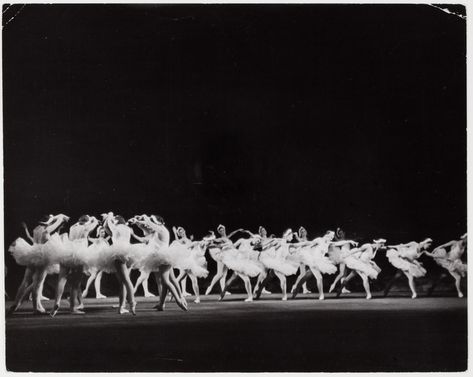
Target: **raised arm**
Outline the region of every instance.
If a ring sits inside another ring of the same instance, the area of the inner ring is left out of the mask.
[[[47,226],[46,229],[47,232],[50,233],[54,232],[61,224],[64,221],[68,221],[69,219],[70,218],[62,214],[60,214],[55,216],[54,215],[52,223]]]
[[[450,241],[446,243],[436,247],[434,250],[441,248],[449,247],[454,245],[457,241],[453,240],[454,241]]]
[[[340,241],[330,242],[330,245],[337,246],[342,246],[346,244],[351,244],[353,246],[357,246],[358,244],[357,242],[350,240],[342,240]]]
[[[241,229],[238,229],[230,233],[227,237],[230,238],[237,233],[243,231],[243,229],[239,228]]]
[[[29,232],[28,228],[27,227],[26,223],[22,222],[22,225],[26,234],[27,238],[32,242],[34,242],[34,240],[30,233]]]

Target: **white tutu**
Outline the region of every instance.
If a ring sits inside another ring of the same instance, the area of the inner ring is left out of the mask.
[[[378,271],[372,264],[368,262],[364,262],[361,260],[357,258],[352,255],[351,255],[345,258],[345,260],[346,266],[351,269],[359,272],[363,273],[372,279],[376,279],[380,270],[378,266]]]
[[[304,248],[300,250],[301,257],[303,264],[309,267],[309,268],[313,268],[319,271],[324,274],[333,274],[337,272],[337,268],[333,262],[326,256],[322,255],[322,251],[317,246],[312,248]]]
[[[299,264],[294,263],[286,259],[281,252],[277,251],[274,247],[270,247],[270,248],[262,252],[260,256],[260,260],[264,266],[268,269],[272,269],[283,274],[287,276],[296,274],[299,267]]]
[[[446,250],[442,248],[443,249],[438,249],[433,252],[433,258],[437,264],[451,272],[455,272],[459,273],[463,278],[467,271],[467,264],[463,263],[460,259],[449,259],[449,255],[447,254]]]
[[[37,244],[35,243],[32,245],[27,242],[22,238],[17,238],[9,248],[9,252],[11,253],[15,260],[17,264],[24,266],[45,266],[49,264],[49,257],[45,251],[44,244]]]
[[[342,258],[343,252],[341,248],[336,246],[330,245],[328,251],[328,256],[331,261],[335,264],[337,265],[343,263],[344,263],[343,256]]]
[[[52,264],[47,266],[46,271],[48,275],[57,274],[59,273],[60,268],[59,264]]]
[[[408,272],[415,277],[421,277],[425,275],[426,271],[420,263],[416,261],[415,262],[401,257],[399,252],[395,249],[391,249],[386,252],[386,255],[390,263],[395,267],[405,272]]]
[[[210,247],[209,250],[209,252],[212,258],[213,259],[217,262],[222,262],[223,257],[224,253],[222,249],[223,248],[214,247]]]
[[[249,276],[250,277],[254,277],[258,275],[263,271],[260,264],[250,258],[250,254],[248,250],[240,250],[233,248],[226,251],[223,256],[222,261],[229,269],[234,271],[234,272]]]
[[[85,266],[86,264],[88,249],[88,240],[84,238],[82,239],[77,239],[72,241],[64,237],[54,234],[45,245],[50,258],[51,263],[57,263],[66,267],[72,268],[75,267]]]
[[[85,273],[90,274],[95,271],[100,270],[100,259],[102,254],[105,253],[106,249],[110,247],[109,243],[103,239],[98,239],[88,247],[86,257],[86,266]]]
[[[147,271],[157,271],[162,266],[169,266],[192,273],[195,277],[205,277],[208,275],[208,271],[206,267],[206,261],[202,251],[191,250],[187,245],[179,244],[174,244],[168,247],[160,247],[150,241],[150,246],[154,246],[151,252],[148,253],[143,262],[143,268]]]

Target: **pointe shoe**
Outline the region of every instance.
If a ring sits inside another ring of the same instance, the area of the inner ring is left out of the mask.
[[[415,293],[413,294],[412,294],[411,298],[414,299],[418,298],[417,297],[417,294]]]
[[[282,301],[287,301],[287,295],[285,295],[282,297]]]
[[[97,294],[96,297],[96,299],[103,299],[108,297],[102,294]]]
[[[331,293],[332,293],[335,288],[335,285],[331,285],[328,292]]]
[[[305,291],[304,289],[302,293],[305,294],[309,294],[312,292],[307,289],[305,289]]]
[[[194,300],[194,304],[195,303],[197,304],[201,302],[199,297],[198,297]]]
[[[71,314],[76,315],[84,315],[85,313],[84,311],[80,310],[77,308],[72,310],[71,309]]]
[[[268,294],[269,295],[273,293],[269,291],[264,288],[263,287],[262,294]]]
[[[119,312],[120,315],[124,314],[129,313],[129,310],[124,307],[120,307],[118,312]]]
[[[54,316],[58,313],[59,309],[59,305],[54,305],[54,307],[52,311],[50,312],[50,316],[52,317],[56,317]]]
[[[207,296],[210,294],[210,290],[208,288],[205,293],[206,297]]]
[[[45,296],[41,296],[40,299],[40,300],[44,301],[48,301],[51,299]]]
[[[459,298],[463,298],[464,297],[463,293],[459,292],[458,295]]]
[[[133,303],[129,303],[130,310],[132,314],[132,315],[136,316],[136,308],[137,302],[135,301],[131,302]]]
[[[155,297],[155,295],[150,292],[148,292],[144,294],[145,299],[146,298],[151,297]]]
[[[84,304],[83,303],[79,305],[75,308],[80,310],[84,309]]]
[[[366,298],[368,300],[372,299],[372,296],[371,295],[367,295]]]
[[[253,301],[253,297],[248,297],[248,298],[243,301],[245,302],[252,302]]]
[[[345,294],[351,293],[351,291],[344,287],[342,289],[342,293]]]
[[[324,300],[324,295],[320,295],[318,299],[319,300]]]

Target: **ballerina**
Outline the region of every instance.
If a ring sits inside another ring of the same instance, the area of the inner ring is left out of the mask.
[[[233,273],[226,283],[220,297],[220,301],[224,298],[226,291],[234,280],[239,277],[243,280],[248,297],[243,301],[248,302],[253,301],[253,296],[250,278],[255,277],[262,273],[264,268],[262,264],[257,262],[254,258],[251,258],[251,254],[255,252],[253,248],[254,244],[260,240],[256,237],[252,237],[247,239],[242,238],[236,241],[232,250],[230,250],[223,256],[222,261],[228,269],[233,271]]]
[[[336,266],[333,263],[326,255],[330,244],[334,238],[335,234],[333,231],[328,231],[323,237],[319,237],[311,241],[300,242],[293,245],[298,251],[300,255],[300,261],[309,268],[305,275],[296,286],[293,292],[292,298],[295,298],[300,289],[301,285],[312,275],[316,277],[317,286],[319,294],[319,300],[324,300],[323,283],[323,278],[322,274],[334,274],[337,270]]]
[[[63,237],[61,241],[63,246],[56,249],[56,252],[52,258],[55,263],[59,263],[60,267],[53,310],[50,314],[53,317],[58,313],[66,282],[70,277],[70,312],[73,314],[86,314],[81,309],[83,308],[82,293],[80,285],[83,272],[87,265],[88,255],[88,237],[90,233],[98,224],[98,220],[92,216],[84,215],[79,218],[78,222],[72,225],[69,231],[69,238]]]
[[[377,264],[373,260],[376,255],[377,251],[384,247],[386,240],[384,239],[373,240],[373,243],[367,243],[348,252],[343,257],[345,263],[352,271],[341,284],[337,294],[338,298],[346,284],[357,274],[361,277],[366,294],[366,299],[372,299],[369,282],[369,279],[376,279],[381,270]]]
[[[217,227],[217,231],[220,237],[215,239],[209,246],[209,253],[214,260],[217,264],[217,271],[212,280],[205,293],[205,295],[209,295],[217,281],[219,281],[222,292],[224,290],[226,278],[228,271],[228,269],[222,261],[224,253],[232,247],[232,242],[230,238],[234,235],[243,229],[238,229],[232,232],[227,236],[226,229],[224,225],[220,225]]]
[[[180,226],[178,228],[174,227],[172,228],[175,238],[175,240],[170,244],[179,243],[185,245],[191,244],[192,240],[187,237],[185,229]],[[191,296],[191,294],[186,290],[187,280],[188,275],[184,271],[180,271],[177,280],[181,282],[181,287],[182,293],[184,297]],[[195,294],[195,283],[197,283],[196,279],[192,281],[194,292]],[[200,297],[197,301],[200,302]],[[197,291],[198,293],[198,286]]]
[[[144,297],[155,297],[155,295],[149,291],[148,283],[151,272],[146,270],[145,269],[143,264],[145,260],[141,260],[136,262],[132,265],[132,269],[138,269],[140,272],[140,274],[134,285],[134,291],[135,295],[140,284],[143,288]],[[132,230],[132,237],[139,241],[139,242],[143,244],[147,244],[152,236],[152,232],[150,227],[143,222],[138,221],[141,219],[148,218],[147,215],[143,215],[137,216],[129,220],[129,223],[137,226],[143,232],[143,237],[137,236]]]
[[[296,274],[299,267],[299,263],[293,261],[288,257],[290,256],[288,243],[293,239],[293,233],[291,229],[287,229],[283,234],[282,238],[276,238],[272,239],[263,246],[263,250],[260,255],[260,260],[265,268],[260,274],[255,289],[255,298],[259,299],[265,284],[267,284],[268,280],[266,276],[268,270],[273,270],[275,275],[279,278],[282,294],[282,300],[287,301],[287,285],[286,276],[288,276]]]
[[[388,284],[384,292],[384,297],[387,296],[395,280],[404,274],[408,279],[409,286],[414,300],[417,296],[417,291],[416,293],[414,278],[425,276],[426,272],[425,268],[422,265],[417,259],[429,248],[432,243],[432,239],[428,238],[420,242],[412,242],[404,244],[389,246],[386,255],[391,264],[398,269],[398,270],[393,278]]]
[[[90,275],[87,281],[85,289],[82,293],[82,297],[87,297],[89,289],[92,283],[94,283],[95,290],[97,299],[102,299],[107,297],[101,293],[101,281],[104,271],[99,269],[97,266],[98,262],[98,258],[105,248],[110,246],[108,242],[110,238],[103,227],[99,226],[96,231],[97,238],[88,237],[88,240],[92,243],[89,247],[89,254],[86,273]]]
[[[298,276],[291,289],[291,293],[293,293],[296,287],[299,282],[305,275],[307,271],[307,267],[302,262],[299,268],[300,272]],[[308,240],[307,235],[307,230],[303,227],[301,226],[298,231],[298,233],[294,233],[294,236],[298,242],[304,242]],[[306,294],[312,293],[308,290],[306,281],[302,286],[303,292],[301,293]]]
[[[462,277],[465,277],[467,270],[467,264],[462,262],[461,258],[466,249],[467,243],[467,234],[465,234],[458,240],[454,240],[441,245],[435,248],[431,253],[424,251],[425,254],[433,258],[435,262],[446,270],[455,280],[455,285],[459,299],[463,297],[460,285]],[[436,281],[435,280],[428,292],[428,296],[430,296],[438,283],[443,277],[448,276],[443,272]],[[451,249],[447,252],[447,248]]]
[[[329,259],[337,266],[339,267],[339,274],[336,276],[329,289],[329,294],[333,291],[339,281],[343,282],[347,274],[346,264],[342,256],[346,254],[350,249],[353,243],[349,242],[340,242],[345,240],[345,232],[341,228],[337,228],[334,240],[336,240],[329,245],[328,255]],[[350,293],[350,291],[344,286],[341,293]]]
[[[20,237],[9,247],[9,251],[12,255],[18,264],[26,267],[23,279],[18,289],[14,302],[7,312],[7,315],[14,313],[20,306],[23,301],[30,290],[32,291],[33,307],[33,314],[47,314],[41,303],[41,294],[44,281],[48,272],[48,269],[55,264],[50,261],[50,252],[54,246],[52,240],[58,238],[57,231],[63,223],[67,222],[69,218],[62,214],[54,216],[50,215],[46,216],[41,219],[33,230],[33,236],[28,235],[33,244],[31,245]]]

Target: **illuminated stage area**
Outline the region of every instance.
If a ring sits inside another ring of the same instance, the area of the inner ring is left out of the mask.
[[[167,303],[165,313],[153,310],[156,298],[138,299],[137,316],[118,315],[112,305],[116,303],[116,298],[100,299],[86,299],[86,315],[76,316],[67,313],[68,303],[63,302],[63,309],[55,318],[31,315],[31,305],[26,305],[6,321],[6,344],[7,368],[12,371],[54,371],[58,372],[91,371],[141,372],[164,371],[285,371],[325,372],[348,371],[461,371],[467,368],[467,301],[452,296],[410,299],[408,292],[392,293],[391,297],[381,298],[375,292],[373,300],[367,301],[358,294],[350,294],[336,300],[330,293],[324,301],[318,301],[314,294],[298,296],[296,300],[280,301],[280,294],[265,296],[259,301],[243,303],[244,295],[234,294],[218,303],[216,295],[203,296],[201,304],[195,304],[189,299],[189,312],[182,312],[174,302]],[[50,300],[44,304],[48,310],[52,304]]]

